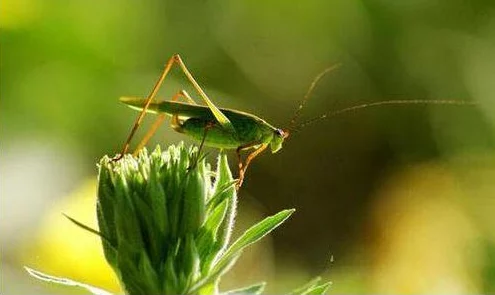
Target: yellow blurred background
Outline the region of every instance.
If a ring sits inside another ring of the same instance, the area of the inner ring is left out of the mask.
[[[224,288],[268,280],[267,294],[288,291],[319,273],[333,282],[330,293],[353,294],[383,293],[406,294],[446,293],[453,294],[495,293],[495,9],[494,1],[422,0],[256,1],[109,1],[3,0],[0,11],[0,130],[3,141],[0,156],[1,294],[85,294],[79,290],[53,287],[29,277],[22,267],[27,265],[54,275],[65,276],[117,292],[117,281],[103,260],[98,239],[68,223],[61,211],[95,227],[95,197],[96,163],[101,156],[118,152],[137,114],[118,102],[119,95],[147,96],[169,56],[179,52],[195,77],[217,105],[251,112],[280,127],[285,127],[313,78],[325,67],[339,63],[341,68],[322,79],[303,112],[304,120],[325,112],[377,100],[406,99],[452,99],[476,101],[477,106],[411,106],[370,108],[316,123],[289,138],[278,154],[263,153],[252,165],[240,195],[239,231],[266,215],[285,208],[297,207],[297,213],[261,245],[251,249],[224,281]],[[182,88],[194,93],[179,71],[172,72],[159,95],[163,100]],[[164,125],[150,146],[191,141]],[[235,172],[236,158],[231,152],[231,164]],[[211,160],[217,152],[211,148]]]

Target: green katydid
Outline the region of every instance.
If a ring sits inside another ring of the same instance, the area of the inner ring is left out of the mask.
[[[286,129],[276,128],[262,119],[252,114],[232,109],[217,108],[195,80],[185,65],[180,56],[176,54],[169,59],[161,75],[147,98],[122,97],[121,101],[130,106],[141,111],[129,135],[121,153],[114,160],[120,159],[128,150],[131,139],[142,121],[146,112],[160,114],[157,119],[137,148],[136,152],[142,148],[167,116],[171,116],[171,127],[176,131],[201,141],[200,151],[203,145],[217,148],[230,149],[235,149],[239,160],[239,175],[237,189],[241,186],[247,169],[252,160],[269,146],[272,152],[275,153],[280,150],[285,139],[289,136],[290,132],[296,130],[320,120],[347,112],[370,107],[384,105],[429,104],[442,104],[461,105],[474,104],[468,101],[444,100],[389,100],[357,105],[324,114],[316,118],[304,122],[296,126],[300,113],[317,83],[325,74],[337,67],[335,66],[326,69],[314,79],[290,122],[290,127]],[[197,105],[186,91],[182,90],[175,94],[170,101],[152,102],[169,71],[175,63],[177,63],[207,106]],[[247,157],[244,163],[241,158],[241,151],[255,149]],[[187,103],[177,102],[179,98],[187,99]]]

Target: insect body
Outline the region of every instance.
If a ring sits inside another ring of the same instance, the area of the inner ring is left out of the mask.
[[[160,102],[153,102],[147,107],[147,112],[152,113],[164,113],[172,117],[172,128],[176,131],[187,135],[193,138],[204,142],[204,144],[211,147],[229,149],[247,148],[252,147],[256,148],[262,145],[269,145],[273,153],[280,151],[284,139],[288,136],[288,132],[274,127],[262,119],[252,114],[231,109],[218,108],[227,118],[231,122],[235,132],[233,133],[226,129],[219,123],[216,120],[211,110],[207,106],[193,105],[179,102],[169,101],[162,101]],[[145,99],[122,97],[121,101],[130,106],[139,110],[143,109],[146,102]]]
[[[158,118],[155,123],[138,146],[137,151],[144,146],[168,114],[171,118],[171,127],[179,132],[201,141],[200,151],[203,144],[212,147],[227,149],[235,149],[239,160],[239,176],[237,188],[241,186],[247,169],[252,160],[269,146],[273,154],[281,149],[284,141],[289,135],[290,131],[296,131],[314,122],[347,112],[370,107],[385,105],[408,105],[443,104],[460,105],[473,104],[472,102],[451,100],[392,100],[375,102],[353,106],[324,114],[318,117],[296,125],[301,112],[317,82],[327,73],[337,67],[335,66],[326,69],[314,79],[302,101],[295,113],[287,129],[276,128],[257,116],[244,112],[231,109],[217,108],[211,101],[190,73],[179,55],[174,55],[167,63],[162,73],[147,99],[140,98],[124,97],[120,100],[130,106],[141,111],[120,154],[113,160],[119,160],[128,150],[130,141],[141,122],[145,113],[149,112],[159,114]],[[176,93],[171,100],[158,102],[153,101],[160,87],[171,68],[175,64],[177,63],[207,106],[198,105],[189,95],[186,91],[182,90]],[[243,162],[241,158],[241,151],[254,149]],[[185,99],[187,103],[179,102],[178,99]]]
[[[160,102],[153,102],[148,105],[146,112],[161,114],[165,114],[172,117],[171,127],[176,131],[187,135],[193,138],[201,141],[200,150],[203,145],[217,148],[228,149],[235,149],[239,162],[239,179],[237,185],[238,189],[242,184],[245,172],[253,159],[260,153],[270,146],[272,153],[275,153],[281,149],[284,140],[290,133],[274,127],[262,119],[254,115],[236,110],[222,108],[218,109],[227,119],[230,123],[232,128],[226,128],[218,122],[213,112],[209,107],[172,101],[162,101]],[[122,97],[121,101],[132,107],[142,111],[146,105],[146,99]],[[256,149],[246,159],[244,164],[241,159],[241,150]],[[144,145],[157,128],[152,129],[138,147],[137,151]],[[163,116],[157,122],[156,127],[161,123]],[[185,91],[181,91],[182,95],[189,97]]]

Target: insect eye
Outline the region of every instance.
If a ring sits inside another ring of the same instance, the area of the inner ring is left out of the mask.
[[[283,130],[279,129],[276,129],[275,132],[276,135],[282,137],[284,136],[284,134]]]

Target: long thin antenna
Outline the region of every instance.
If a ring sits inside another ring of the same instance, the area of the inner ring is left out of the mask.
[[[355,111],[366,108],[378,106],[389,105],[409,105],[413,104],[424,105],[475,105],[475,102],[459,100],[435,100],[418,99],[414,100],[390,100],[374,102],[362,104],[345,108],[327,113],[315,118],[306,121],[302,123],[296,128],[292,129],[292,131],[298,131],[301,129],[318,121],[340,115],[344,113]]]
[[[337,64],[332,66],[325,69],[314,78],[301,102],[295,112],[294,115],[290,121],[289,126],[289,130],[293,129],[295,125],[301,114],[301,112],[312,93],[317,84],[322,77],[340,66],[340,64]]]

